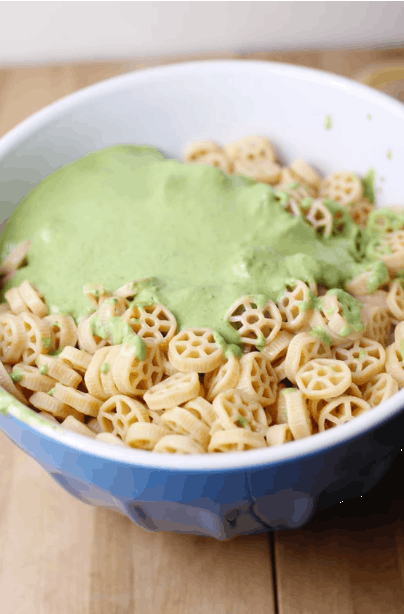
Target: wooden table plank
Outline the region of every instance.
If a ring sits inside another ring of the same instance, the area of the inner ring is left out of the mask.
[[[229,542],[219,542],[211,538],[165,533],[149,533],[135,526],[127,519],[107,510],[98,510],[96,514],[93,545],[90,600],[90,614],[120,614],[127,611],[139,614],[161,614],[171,612],[178,614],[206,614],[213,612],[220,614],[250,614],[252,606],[257,614],[275,614],[273,599],[272,572],[268,539],[266,535],[239,537]]]
[[[0,542],[1,554],[0,579],[1,611],[8,614],[65,614],[69,612],[87,612],[91,564],[92,526],[95,513],[93,508],[78,501],[63,491],[41,467],[1,434],[0,443],[2,454],[12,461],[11,471],[4,470],[3,465],[0,477],[0,487],[2,512],[0,516]]]
[[[404,611],[403,542],[403,527],[404,499],[401,485],[404,468],[404,456],[397,458],[384,480],[372,491],[357,500],[346,501],[316,515],[308,525],[300,530],[275,534],[276,571],[279,606],[279,614],[290,614],[298,611],[302,614],[369,614],[396,614]]]
[[[188,614],[192,611],[196,614],[287,614],[302,613],[391,614],[404,611],[404,533],[401,521],[403,510],[402,493],[395,501],[389,481],[356,503],[348,503],[318,515],[304,530],[238,538],[227,543],[193,536],[146,532],[114,512],[88,507],[61,490],[41,468],[1,435],[0,450],[2,469],[0,476],[0,583],[2,611],[18,614],[65,614],[75,612],[82,614]],[[69,93],[108,77],[155,64],[201,58],[180,57],[149,60],[137,59],[120,62],[0,70],[0,136],[35,111]],[[404,57],[404,49],[394,50],[342,52],[338,51],[253,54],[247,58],[294,63],[352,76],[370,63]],[[274,600],[271,542],[275,544],[275,573],[277,580],[277,604]],[[393,483],[400,483],[404,466],[401,460],[395,475]],[[238,57],[231,53],[213,57]],[[385,502],[385,509],[380,508],[380,498]]]

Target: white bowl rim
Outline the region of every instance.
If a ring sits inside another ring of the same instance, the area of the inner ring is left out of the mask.
[[[30,425],[35,431],[40,432],[47,438],[66,445],[76,450],[102,459],[114,461],[122,464],[188,473],[193,472],[250,470],[282,463],[291,463],[300,458],[317,455],[344,444],[380,426],[402,411],[404,407],[404,389],[375,409],[340,427],[284,445],[244,452],[224,454],[184,455],[154,454],[150,452],[119,447],[59,429]],[[283,63],[238,59],[223,60],[205,60],[172,64],[131,72],[102,81],[62,98],[34,114],[13,129],[0,139],[0,161],[12,150],[38,129],[84,102],[96,98],[99,94],[124,87],[131,82],[137,82],[159,80],[161,76],[184,76],[190,71],[210,74],[214,72],[236,73],[253,72],[282,75],[345,90],[349,89],[359,98],[382,107],[394,115],[404,120],[404,104],[383,93],[344,77],[316,69]]]

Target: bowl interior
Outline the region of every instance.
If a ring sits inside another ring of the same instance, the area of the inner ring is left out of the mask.
[[[191,141],[206,138],[225,144],[245,135],[266,134],[274,144],[283,163],[298,157],[304,158],[323,174],[339,170],[349,170],[363,176],[370,167],[375,167],[378,205],[402,203],[402,172],[400,160],[404,159],[404,106],[385,95],[343,78],[311,69],[273,63],[240,61],[218,61],[172,65],[131,74],[109,80],[68,97],[43,110],[13,130],[0,141],[0,223],[6,220],[20,200],[43,178],[59,167],[99,148],[120,143],[148,144],[157,147],[168,157],[180,158],[185,145]],[[287,455],[281,450],[265,450],[265,459],[261,451],[241,455],[243,464],[260,463],[291,455],[317,451],[323,446],[337,443],[375,425],[380,418],[377,412],[372,412],[354,422],[308,441],[293,442]],[[404,398],[404,392],[385,406],[390,410],[384,413],[384,420],[398,409]],[[221,464],[231,466],[237,463],[235,454],[227,461],[204,458],[203,465]],[[116,457],[121,453],[97,442],[94,453],[107,450]],[[326,129],[326,116],[331,117],[331,129]],[[175,466],[181,465],[181,460],[176,457]],[[141,452],[142,463],[147,462]]]

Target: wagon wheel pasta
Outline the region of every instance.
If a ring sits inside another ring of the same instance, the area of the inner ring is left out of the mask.
[[[262,434],[245,430],[237,429],[230,429],[228,430],[218,431],[213,434],[208,449],[209,452],[241,452],[241,451],[257,449],[266,446],[265,440]]]
[[[199,420],[203,422],[206,426],[211,427],[216,419],[216,415],[213,409],[212,404],[205,399],[201,397],[197,397],[184,404],[184,407],[193,415]]]
[[[305,396],[313,399],[332,398],[339,396],[347,389],[353,379],[348,365],[338,359],[320,359],[313,359],[305,364],[296,374],[296,383]]]
[[[392,326],[391,318],[387,310],[376,306],[368,305],[364,304],[362,311],[362,316],[365,327],[364,335],[366,338],[373,339],[385,347],[389,341],[389,337]]]
[[[131,327],[135,333],[145,339],[154,340],[162,347],[166,347],[171,339],[176,334],[177,328],[177,324],[174,316],[163,304],[153,304],[153,305],[142,307],[131,307],[124,313],[123,318]]]
[[[296,159],[290,164],[289,169],[293,174],[302,184],[310,186],[318,189],[322,180],[321,177],[308,163],[301,159]]]
[[[69,414],[63,422],[63,426],[70,431],[74,432],[74,433],[95,439],[96,437],[95,433],[84,424],[79,421],[73,416]]]
[[[86,352],[73,347],[65,347],[59,355],[59,359],[66,363],[70,367],[79,373],[84,374],[88,368],[90,364],[92,359],[92,355]]]
[[[61,360],[53,356],[39,355],[36,361],[36,363],[39,368],[40,372],[69,387],[77,388],[82,380],[82,377]]]
[[[311,205],[305,216],[306,221],[318,232],[325,237],[329,237],[331,234],[333,226],[333,217],[331,213],[328,209],[323,203],[321,199],[315,199]]]
[[[304,327],[311,313],[311,291],[305,283],[297,279],[293,284],[288,284],[278,302],[278,307],[282,320],[282,327],[288,331],[295,332]]]
[[[310,417],[310,413],[306,405],[304,396],[300,390],[288,389],[285,395],[286,413],[289,427],[294,439],[300,439],[311,435],[313,430]]]
[[[333,357],[347,365],[350,369],[353,383],[361,385],[369,381],[375,375],[381,372],[384,368],[386,360],[386,352],[381,344],[373,340],[363,337],[356,341],[347,348],[335,348],[333,351]]]
[[[245,296],[235,303],[229,310],[227,314],[227,318],[231,325],[237,330],[242,342],[246,348],[250,349],[256,346],[257,341],[263,339],[266,344],[270,343],[280,331],[282,323],[282,318],[278,308],[273,301],[268,301],[261,310],[253,298]]]
[[[71,388],[67,387],[57,382],[53,390],[53,396],[67,405],[69,405],[81,413],[93,417],[97,417],[102,403],[100,400],[87,393]]]
[[[363,398],[372,408],[380,404],[384,401],[391,397],[397,392],[399,388],[397,383],[389,373],[382,373],[373,377],[363,388]]]
[[[145,406],[137,400],[123,395],[116,395],[111,397],[101,405],[97,419],[102,431],[110,433],[125,440],[130,426],[136,422],[150,423],[149,415]]]
[[[28,282],[26,279],[18,288],[20,295],[28,310],[37,316],[42,318],[48,314],[48,309],[46,305],[42,299],[37,289]]]
[[[192,372],[207,373],[217,368],[223,362],[223,350],[215,341],[214,333],[213,329],[205,328],[194,328],[192,329],[185,329],[172,338],[168,346],[168,357],[171,364],[180,371],[184,373]]]
[[[121,349],[120,353],[116,357],[112,366],[112,375],[115,385],[121,393],[131,396],[142,396],[149,390],[160,382],[163,376],[162,369],[162,364],[163,360],[159,348],[155,345],[146,345],[146,357],[142,362],[135,354],[131,345],[124,344]]]
[[[85,416],[67,404],[55,398],[47,393],[38,391],[28,398],[30,403],[36,408],[45,412],[60,420],[64,420],[70,415],[80,422],[84,423]]]
[[[135,422],[129,427],[125,443],[133,448],[148,450],[152,451],[158,441],[159,441],[165,436],[170,434],[170,431],[162,426],[150,423],[142,422]]]
[[[22,387],[28,390],[42,392],[48,392],[55,385],[56,381],[52,378],[42,374],[38,368],[22,363],[18,363],[13,368],[12,374],[14,382],[18,382]]]
[[[164,412],[161,417],[162,423],[174,432],[181,435],[185,435],[197,442],[201,445],[203,449],[207,448],[210,438],[210,428],[200,420],[190,411],[185,407],[178,407],[178,406]]]
[[[104,331],[100,331],[103,336],[101,336],[94,330],[95,316],[98,314],[94,314],[82,320],[78,325],[78,344],[80,349],[89,353],[94,354],[108,343],[109,334]]]
[[[400,280],[395,280],[390,284],[386,299],[387,306],[391,314],[400,321],[404,319],[404,290],[402,284]]]
[[[204,383],[206,390],[206,400],[211,401],[220,393],[227,389],[236,387],[240,377],[241,368],[239,359],[232,355],[231,354],[227,361],[221,365],[221,366],[205,375],[204,379]]]
[[[241,372],[237,387],[253,398],[257,399],[262,406],[265,407],[273,404],[276,398],[276,394],[278,378],[269,360],[261,352],[252,352],[243,356],[240,361]]]
[[[328,198],[346,207],[360,200],[363,195],[363,189],[359,178],[348,172],[338,172],[330,175],[323,180],[320,187],[320,195],[325,198]]]
[[[193,439],[187,436],[178,434],[169,434],[161,438],[156,444],[153,449],[154,452],[163,453],[169,453],[173,454],[177,453],[184,454],[200,454],[205,452],[204,446],[202,446]]]
[[[77,327],[72,317],[70,316],[63,316],[59,314],[52,314],[43,318],[44,321],[48,323],[52,330],[55,350],[61,350],[68,346],[74,347],[77,343]]]
[[[37,316],[28,312],[23,312],[20,316],[24,326],[26,338],[26,342],[24,350],[22,354],[22,360],[27,364],[33,365],[37,357],[41,354],[45,354],[52,350],[54,342],[53,341],[53,334],[49,325]]]
[[[180,372],[149,388],[144,395],[144,399],[148,407],[155,410],[162,409],[168,409],[186,402],[198,396],[200,388],[199,378],[197,372],[183,373]]]
[[[331,350],[328,344],[324,342],[320,339],[308,333],[299,333],[293,337],[289,344],[286,355],[285,364],[285,370],[286,376],[291,382],[296,383],[296,375],[303,365],[315,358],[331,358]]]
[[[236,426],[256,432],[265,432],[268,423],[268,419],[261,404],[253,399],[243,391],[235,389],[231,389],[219,394],[214,400],[212,405],[217,417],[217,421],[223,429],[232,429]]]
[[[385,367],[386,371],[397,383],[400,390],[404,385],[404,362],[402,354],[400,349],[398,349],[396,343],[393,343],[386,348],[386,362]]]
[[[19,362],[26,347],[27,341],[26,328],[25,330],[24,322],[19,317],[9,313],[0,314],[0,360],[5,363],[12,364]]]
[[[293,436],[291,430],[287,424],[277,424],[269,427],[268,428],[265,435],[265,437],[268,446],[274,446],[283,444],[293,440]]]
[[[323,431],[336,426],[343,424],[364,413],[371,409],[370,405],[365,400],[350,396],[342,396],[327,403],[321,411],[318,420],[319,430]]]
[[[293,334],[285,330],[281,330],[271,342],[265,346],[262,352],[268,359],[271,363],[272,362],[286,355],[287,350],[289,345],[293,338]]]

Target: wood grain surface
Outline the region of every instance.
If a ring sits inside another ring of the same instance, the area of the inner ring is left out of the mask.
[[[242,537],[226,542],[218,542],[210,538],[144,531],[117,513],[84,505],[62,490],[48,474],[0,433],[0,613],[5,614],[340,614],[396,614],[404,611],[404,500],[403,487],[404,459],[400,455],[379,486],[370,493],[355,501],[346,501],[316,515],[305,528],[293,531]],[[117,63],[6,69],[0,70],[0,136],[31,114],[48,104],[76,90],[109,77],[153,65],[192,59],[182,58],[129,60]],[[256,54],[247,58],[278,61],[304,65],[354,77],[370,64],[404,57],[404,48],[373,51],[337,51],[278,54]],[[238,57],[230,53],[224,57]]]

